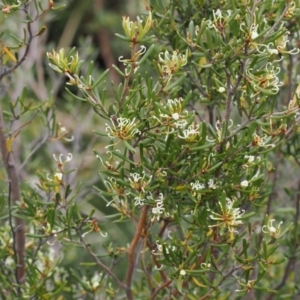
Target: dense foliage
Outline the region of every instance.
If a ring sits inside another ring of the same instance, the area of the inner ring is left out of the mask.
[[[117,62],[104,71],[99,65],[99,58],[88,37],[78,42],[78,49],[55,48],[47,41],[45,25],[65,11],[54,1],[13,1],[1,1],[1,75],[0,147],[2,156],[1,175],[3,192],[0,198],[1,225],[0,230],[0,298],[5,299],[295,299],[299,296],[299,188],[299,101],[300,93],[298,48],[300,5],[299,0],[252,0],[246,1],[158,0],[144,1],[144,13],[135,19],[125,16],[118,21],[124,31],[116,34],[122,52]]]

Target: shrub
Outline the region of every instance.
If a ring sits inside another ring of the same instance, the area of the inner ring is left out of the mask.
[[[27,57],[34,38],[44,33],[44,27],[35,33],[30,27],[48,11],[56,7],[51,0],[45,9],[38,1],[2,5],[2,11],[6,16],[5,23],[9,24],[16,12],[25,12],[26,34],[11,46],[8,34],[3,34],[1,78],[5,89],[0,117],[0,133],[3,168],[6,172],[6,189],[1,198],[2,215],[1,238],[1,296],[6,299],[49,299],[66,297],[70,299],[239,299],[243,297],[261,299],[295,298],[299,290],[296,269],[298,262],[299,185],[298,176],[299,89],[297,73],[299,51],[296,44],[298,33],[299,1],[195,1],[153,1],[145,5],[146,13],[133,22],[129,17],[122,17],[123,34],[117,34],[127,49],[119,59],[124,68],[113,65],[123,82],[107,84],[105,80],[108,70],[100,73],[92,62],[84,62],[74,48],[69,51],[62,49],[47,52],[50,67],[66,79],[67,92],[72,101],[72,107],[91,107],[98,120],[89,124],[104,148],[94,147],[93,176],[100,170],[92,192],[87,178],[80,182],[77,169],[80,153],[54,155],[52,174],[38,168],[39,164],[27,165],[26,173],[40,181],[32,185],[33,179],[25,181],[19,168],[28,162],[15,144],[17,139],[29,139],[37,129],[32,124],[40,124],[43,129],[38,145],[44,145],[49,138],[73,143],[64,127],[58,124],[53,100],[28,102],[26,89],[14,100],[9,101],[8,82]],[[63,263],[63,254],[71,250],[79,257],[71,266]],[[100,203],[88,211],[87,193],[95,195]],[[37,146],[29,156],[49,157],[45,149]],[[17,61],[14,51],[20,47],[25,49]]]

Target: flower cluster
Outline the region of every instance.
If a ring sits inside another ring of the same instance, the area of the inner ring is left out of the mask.
[[[256,94],[260,93],[261,92],[266,93],[268,92],[273,94],[277,94],[279,90],[279,87],[283,85],[283,82],[279,81],[279,79],[277,75],[280,73],[280,68],[278,67],[275,68],[269,61],[266,65],[264,70],[260,70],[254,73],[252,68],[247,69],[246,73],[248,77],[248,80],[254,89]]]
[[[193,124],[188,127],[188,128],[183,130],[183,135],[178,135],[179,138],[184,139],[187,143],[191,143],[196,142],[199,135],[199,125],[193,125]]]
[[[178,51],[173,51],[171,55],[167,49],[163,54],[163,52],[159,54],[159,62],[158,66],[161,76],[162,74],[163,80],[165,85],[167,85],[171,79],[173,74],[183,67],[187,62],[187,53],[185,54],[179,54]]]
[[[155,201],[155,208],[154,206],[151,210],[152,215],[151,220],[151,222],[158,221],[159,221],[161,217],[164,214],[167,218],[169,215],[169,214],[165,212],[164,201],[164,197],[162,193],[160,193],[157,200],[156,198]]]
[[[232,13],[231,10],[227,10],[227,12],[226,14],[222,14],[222,11],[219,9],[215,10],[213,10],[213,21],[209,20],[207,22],[207,26],[209,29],[213,29],[217,32],[223,34],[224,30],[225,27],[228,22],[228,20],[231,16]]]
[[[161,255],[163,254],[163,250],[165,247],[165,251],[167,255],[168,254],[172,251],[173,253],[176,249],[177,248],[173,245],[164,244],[166,243],[162,244],[160,241],[156,240],[156,245],[157,249],[156,250],[152,250],[152,254],[157,255]]]
[[[240,280],[238,280],[238,281],[242,288],[241,289],[237,289],[234,291],[239,292],[247,292],[251,291],[254,287],[256,282],[254,281],[256,280],[248,280],[247,282],[243,282]]]
[[[139,65],[137,62],[142,55],[145,54],[146,50],[147,50],[145,46],[143,45],[141,45],[139,50],[134,53],[130,59],[124,59],[123,56],[120,56],[118,60],[124,64],[126,66],[125,71],[125,75],[128,77],[133,69],[133,73],[135,73],[138,69]]]
[[[57,260],[59,260],[59,257],[56,255],[58,254],[54,249],[53,247],[49,247],[47,252],[38,252],[38,254],[37,259],[33,262],[30,257],[29,260],[30,261],[32,262],[37,269],[41,276],[48,275],[53,273],[55,269]]]
[[[160,112],[159,117],[153,115],[153,119],[157,120],[161,126],[167,127],[166,128],[166,140],[168,136],[168,135],[176,131],[174,130],[177,129],[183,129],[187,126],[188,122],[188,118],[192,115],[187,112],[188,111],[183,111],[182,104],[183,99],[181,98],[176,98],[172,99],[168,99],[166,104],[164,107],[165,110],[162,112]]]
[[[138,16],[137,21],[133,22],[132,20],[131,22],[129,17],[123,17],[123,20],[122,25],[126,36],[131,42],[135,43],[135,44],[139,42],[144,38],[146,34],[150,29],[152,25],[152,15],[150,11],[145,23],[143,27],[143,22]]]
[[[125,196],[125,189],[123,185],[119,184],[117,180],[113,177],[108,177],[104,182],[106,185],[108,189],[108,192],[112,194],[114,196],[121,197]],[[108,206],[110,205],[110,201],[107,205]]]
[[[235,228],[236,227],[243,224],[243,223],[240,219],[246,211],[234,207],[234,201],[229,198],[226,198],[226,203],[224,206],[220,201],[219,204],[221,212],[222,213],[217,213],[213,211],[209,210],[210,213],[209,218],[215,221],[217,221],[217,223],[213,225],[208,226],[210,227],[219,227],[223,229],[227,228],[230,232],[234,232]]]
[[[103,233],[101,229],[100,229],[98,225],[97,220],[94,219],[92,220],[87,221],[89,229],[88,231],[82,234],[82,238],[83,237],[92,232],[94,232],[101,233],[99,234],[103,237],[107,237],[107,232]]]
[[[85,288],[87,288],[91,291],[94,292],[98,289],[100,288],[102,280],[106,277],[101,273],[99,273],[95,272],[93,276],[89,279],[86,278],[86,276],[83,276],[82,280],[82,284],[83,282]]]
[[[298,48],[294,48],[290,50],[286,50],[287,46],[288,41],[289,43],[288,36],[289,32],[287,31],[284,35],[275,41],[275,44],[276,48],[280,53],[285,54],[289,54],[294,55],[299,53],[300,51],[300,49]]]
[[[198,192],[206,188],[205,184],[199,182],[199,180],[194,181],[196,182],[191,182],[190,184],[192,188],[192,189],[194,192]],[[209,179],[207,183],[207,187],[208,189],[212,189],[213,190],[217,188],[217,184],[215,183],[213,179]]]
[[[245,158],[246,162],[242,165],[243,169],[246,169],[250,167],[255,161],[256,157],[252,155],[245,155]],[[257,157],[258,160],[261,158]]]
[[[64,186],[63,178],[64,172],[65,174],[64,168],[65,164],[71,161],[73,157],[74,156],[70,153],[69,152],[66,156],[65,160],[63,160],[63,154],[60,154],[58,158],[57,158],[55,154],[53,154],[54,160],[56,161],[57,167],[56,172],[51,176],[48,174],[45,176],[41,174],[38,174],[40,178],[40,184],[43,189],[49,191],[49,189],[55,188],[54,189],[56,193],[60,193],[60,186]]]
[[[79,59],[78,53],[75,53],[75,55],[69,54],[66,55],[64,49],[62,49],[57,52],[53,49],[52,53],[48,52],[47,53],[48,58],[50,67],[54,69],[56,71],[60,73],[78,74],[80,67],[82,63]]]
[[[252,144],[253,146],[264,147],[275,147],[275,145],[273,144],[269,144],[269,140],[272,138],[266,136],[262,136],[262,137],[258,135],[255,132],[252,139]]]
[[[112,124],[112,126],[111,126],[106,123],[106,131],[108,132],[108,136],[112,138],[118,137],[119,139],[123,140],[127,140],[132,139],[135,135],[140,133],[140,131],[135,127],[139,124],[135,122],[135,117],[131,120],[127,118],[121,117],[117,117],[119,118],[112,118],[110,119]]]
[[[173,99],[168,99],[166,107],[169,111],[172,119],[174,121],[176,128],[182,128],[186,126],[187,122],[184,118],[183,120],[182,111],[182,103],[183,99],[181,98],[177,99],[177,98]],[[161,114],[160,117],[165,118],[170,118],[170,116],[165,114]],[[185,115],[187,115],[187,112],[185,112]]]
[[[162,215],[164,214],[167,218],[169,215],[169,214],[165,212],[164,201],[165,198],[164,197],[162,193],[159,193],[158,198],[159,199],[154,199],[152,193],[149,193],[148,195],[144,197],[142,196],[141,195],[134,198],[135,202],[134,203],[135,206],[142,206],[146,203],[152,206],[151,213],[152,214],[151,218],[151,222],[158,221],[160,220]]]
[[[145,187],[149,185],[151,181],[152,177],[151,175],[147,177],[149,178],[147,179],[145,179],[146,175],[144,171],[143,172],[143,176],[142,176],[138,173],[130,173],[129,181],[132,188],[140,193],[142,192],[145,193]]]
[[[113,156],[111,151],[107,151],[106,154],[109,154],[109,157],[107,161],[103,161],[102,157],[98,154],[96,154],[96,158],[98,158],[105,169],[111,171],[116,171],[117,168],[119,164],[119,162],[114,160],[114,156]],[[117,150],[118,152],[120,151],[118,150]]]
[[[197,192],[205,188],[205,185],[199,182],[199,180],[198,180],[194,182],[191,182],[190,184],[192,188],[192,190]]]

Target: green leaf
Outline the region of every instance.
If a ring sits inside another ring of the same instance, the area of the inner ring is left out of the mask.
[[[172,83],[167,85],[163,90],[165,91],[163,92],[167,92],[174,89],[176,87],[181,85],[186,78],[186,74],[183,75],[176,80],[176,81]]]
[[[137,151],[131,146],[130,142],[129,144],[126,140],[123,140],[123,142],[125,146],[130,152],[134,153]]]
[[[92,89],[95,89],[105,78],[109,71],[109,69],[108,69],[104,71],[101,75],[94,83],[92,87]]]

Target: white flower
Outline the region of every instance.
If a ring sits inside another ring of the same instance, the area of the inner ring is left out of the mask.
[[[186,275],[186,271],[182,269],[181,271],[180,269],[180,274],[181,276],[185,276]]]
[[[91,280],[91,284],[94,290],[95,289],[100,285],[100,283],[102,274],[96,273],[95,273]]]
[[[248,292],[253,289],[253,288],[255,285],[255,280],[250,280],[245,283],[244,283],[239,280],[238,281],[240,285],[241,285],[242,289],[236,289],[235,292]]]
[[[10,256],[8,256],[7,258],[6,256],[5,262],[4,262],[7,267],[12,267],[16,264],[15,263],[14,259]]]
[[[58,159],[57,159],[55,154],[53,154],[53,156],[56,162],[60,163],[61,164],[65,164],[67,162],[71,161],[73,157],[72,154],[73,153],[68,153],[65,160],[64,161],[62,160],[63,154],[60,154]]]
[[[196,140],[196,139],[199,134],[199,125],[193,126],[195,125],[190,125],[188,128],[188,129],[183,130],[183,136],[179,135],[178,134],[179,138],[184,139],[188,142],[192,142]]]
[[[219,87],[218,92],[223,93],[224,93],[226,89],[223,87]]]
[[[232,12],[231,10],[227,10],[227,16],[226,13],[224,13],[222,15],[222,11],[219,9],[215,10],[213,10],[213,21],[209,20],[207,20],[207,27],[211,29],[213,28],[216,32],[222,32],[223,29],[228,21],[229,17],[231,16]]]
[[[268,48],[269,55],[270,53],[272,55],[273,54],[277,55],[279,53],[277,49],[274,49]]]
[[[55,178],[59,181],[61,181],[63,177],[63,174],[60,172],[56,172],[54,175]]]
[[[180,116],[179,113],[175,112],[177,113],[173,113],[172,116],[174,120],[179,120]]]
[[[205,188],[205,185],[198,182],[200,181],[198,180],[195,182],[191,182],[190,185],[192,186],[192,190],[196,190],[197,191],[201,190]]]
[[[215,184],[213,179],[211,179],[208,181],[208,185],[210,189],[216,189],[217,188],[217,184]]]
[[[251,84],[256,91],[256,96],[260,91],[260,89],[267,89],[273,93],[271,94],[277,94],[279,90],[279,89],[283,84],[283,82],[279,80],[278,76],[277,76],[280,72],[281,71],[280,67],[274,67],[271,62],[269,62],[265,65],[265,69],[256,70],[254,73],[252,68],[247,69],[246,72]]]
[[[130,173],[130,177],[132,177],[132,178],[134,182],[138,182],[139,180],[144,178],[144,175],[142,178],[141,175],[138,173]],[[129,181],[133,181],[130,179],[129,179]]]
[[[209,263],[201,263],[201,268],[209,269],[211,266],[211,264]]]
[[[271,237],[272,238],[276,238],[280,235],[281,231],[280,227],[283,222],[282,221],[278,224],[277,228],[273,226],[273,221],[274,223],[275,219],[272,219],[268,221],[268,224],[263,226],[262,228],[262,232],[264,233],[268,233]]]
[[[250,35],[252,40],[256,39],[258,37],[257,28],[258,30],[258,25],[257,25],[253,23],[251,27],[250,28]]]
[[[134,135],[138,134],[141,132],[135,127],[139,124],[135,122],[135,117],[131,120],[127,118],[119,117],[117,118],[111,118],[112,127],[106,123],[106,125],[105,123],[106,129],[105,129],[108,133],[107,135],[112,138],[118,137],[119,139],[124,140],[132,139]]]
[[[240,219],[245,212],[246,211],[239,209],[241,208],[234,208],[234,201],[229,198],[226,198],[226,203],[225,207],[220,201],[219,204],[221,211],[221,213],[217,213],[212,211],[209,209],[210,213],[212,213],[208,216],[213,220],[218,221],[218,223],[213,225],[208,226],[210,227],[217,227],[228,228],[229,231],[233,232],[235,227],[243,224],[243,223]]]
[[[139,192],[145,192],[145,187],[149,185],[151,181],[152,177],[152,175],[149,176],[148,180],[145,179],[146,176],[144,170],[143,172],[142,171],[143,175],[142,177],[139,173],[130,173],[130,177],[128,179],[132,188]]]
[[[267,50],[268,54],[273,55],[273,54],[277,55],[279,52],[278,50],[274,48],[274,44],[272,43],[266,44],[268,45],[264,44],[252,43],[256,48],[256,50],[260,53],[266,53]]]
[[[161,241],[156,240],[157,250],[157,252],[154,251],[156,250],[152,250],[152,254],[157,255],[161,255],[163,252],[163,245],[159,242]],[[169,254],[171,250],[172,252],[176,250],[176,248],[173,244],[173,246],[166,244],[164,244],[165,248],[166,255],[167,254]]]
[[[137,206],[143,206],[144,204],[144,199],[138,196],[134,198],[135,202],[134,205]]]
[[[52,280],[49,279],[47,280],[46,281],[45,287],[48,292],[50,292],[54,290],[54,288],[55,288],[53,283]]]
[[[186,129],[185,128],[188,123],[187,119],[191,114],[184,110],[183,109],[182,105],[183,99],[181,98],[175,98],[173,99],[168,99],[166,104],[164,107],[168,113],[162,112],[159,113],[159,117],[155,115],[151,117],[156,120],[161,126],[159,127],[164,128],[165,126],[165,131],[163,131],[166,135],[166,139],[167,139],[169,135],[175,131],[174,128]]]
[[[155,218],[158,222],[160,219],[162,214],[165,214],[165,216],[168,216],[170,214],[166,213],[165,213],[164,202],[164,197],[162,193],[160,193],[158,199],[155,200],[156,206],[151,209],[152,215],[151,222],[155,221]],[[148,196],[147,198],[149,198]]]
[[[177,128],[178,128],[182,129],[186,127],[187,123],[187,121],[183,119],[181,120],[179,120],[175,122],[176,129]]]
[[[115,171],[119,163],[118,161],[115,161],[115,159],[111,151],[107,151],[106,154],[109,154],[109,160],[104,162],[101,156],[97,154],[96,153],[96,158],[98,158],[103,166],[107,169],[111,171]],[[118,148],[116,151],[119,152],[120,152]]]
[[[245,180],[240,183],[241,187],[248,187],[249,183],[247,180]]]
[[[53,275],[53,280],[56,284],[60,284],[60,285],[67,280],[68,275],[65,270],[65,269],[57,267],[55,269],[54,277]]]
[[[249,160],[246,162],[251,163],[255,160],[255,156],[251,155],[250,156],[246,155],[245,158]]]
[[[167,49],[165,52],[161,52],[159,55],[159,59],[160,63],[163,66],[159,66],[161,70],[162,74],[169,77],[168,82],[171,77],[173,73],[174,73],[187,63],[187,54],[179,54],[178,51],[173,51],[171,55]]]
[[[291,50],[286,50],[287,43],[289,42],[288,37],[289,32],[287,31],[284,35],[275,41],[276,46],[277,50],[281,53],[295,55],[293,54],[298,54],[300,50],[299,48],[294,48]]]

